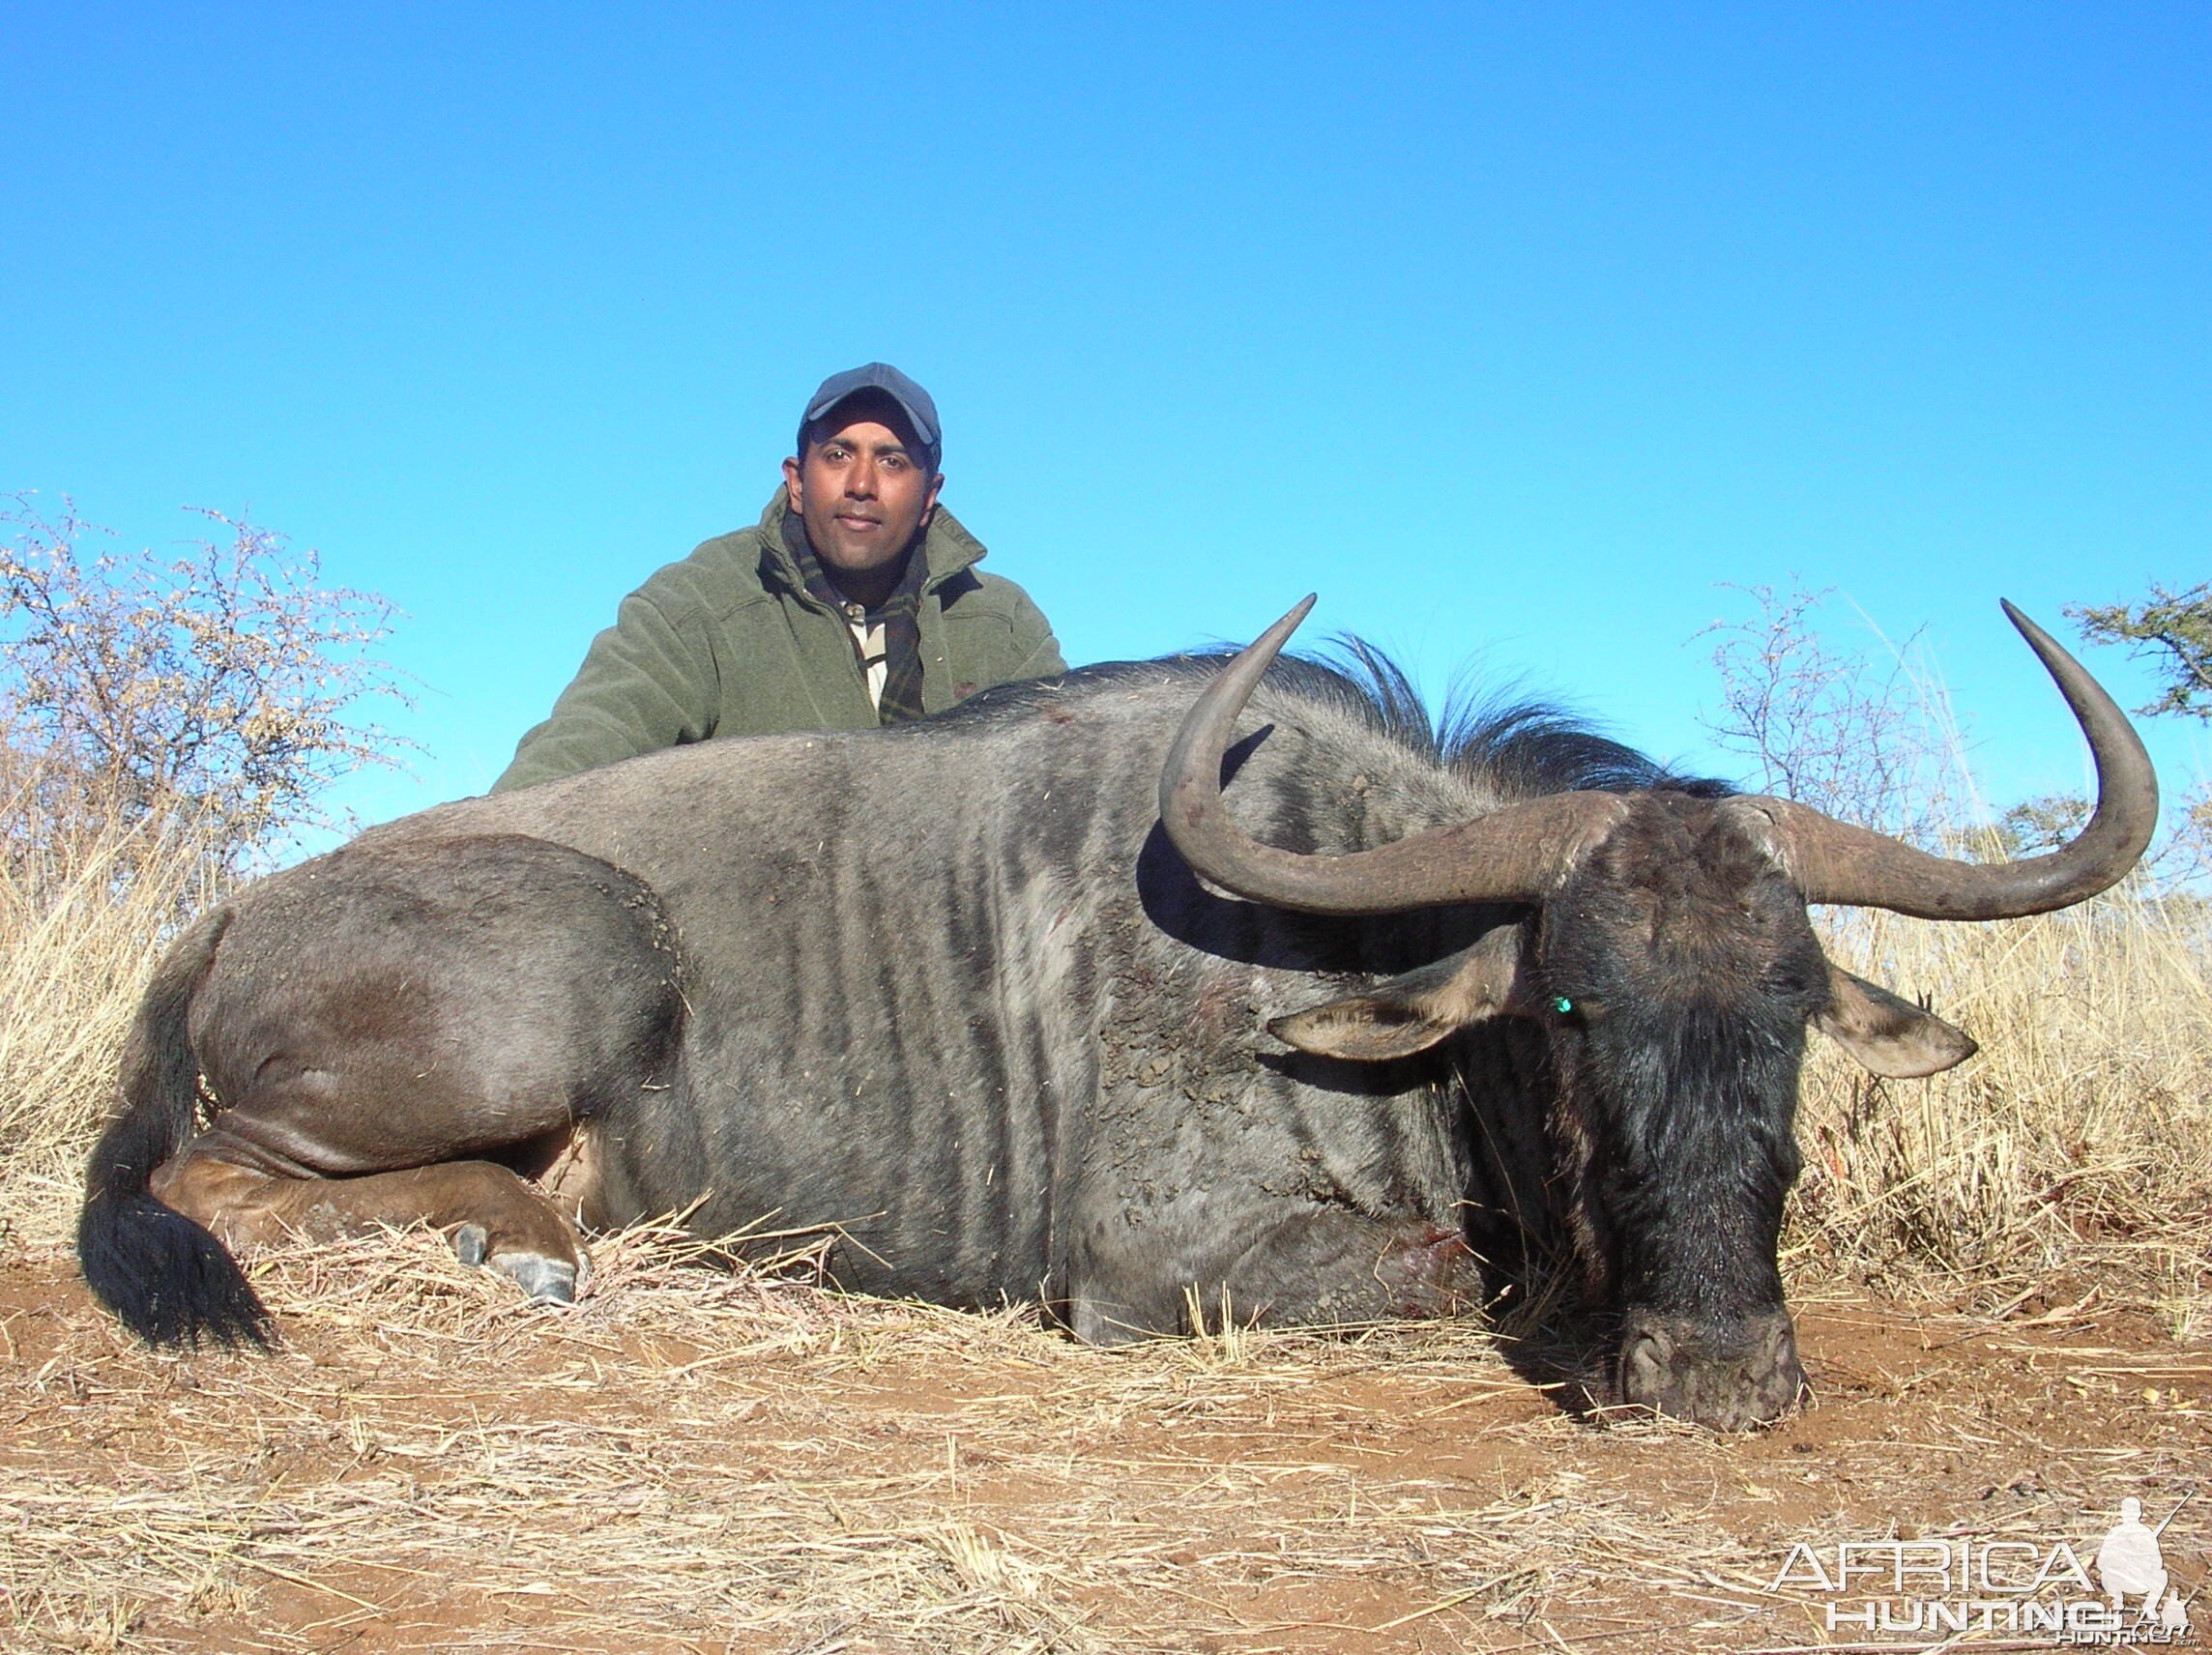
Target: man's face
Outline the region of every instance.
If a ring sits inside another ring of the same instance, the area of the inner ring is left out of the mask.
[[[871,406],[858,401],[832,410],[821,426],[811,431],[804,455],[782,466],[792,507],[800,512],[817,556],[835,573],[862,577],[888,574],[933,511],[943,479],[927,470],[921,449],[900,412],[893,406]]]

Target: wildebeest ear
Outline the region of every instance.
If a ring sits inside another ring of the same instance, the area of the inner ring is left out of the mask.
[[[1382,1061],[1411,1056],[1427,1049],[1464,1027],[1505,1012],[1513,999],[1520,951],[1517,928],[1508,928],[1465,950],[1384,982],[1370,991],[1274,1019],[1266,1027],[1288,1044],[1314,1055],[1354,1061]]]
[[[1946,1070],[1974,1054],[1978,1046],[1968,1035],[1930,1011],[1830,964],[1831,1006],[1814,1019],[1816,1027],[1842,1045],[1866,1069],[1884,1078],[1919,1078]]]

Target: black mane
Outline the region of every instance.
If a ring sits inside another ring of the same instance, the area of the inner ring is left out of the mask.
[[[1352,634],[1339,634],[1316,653],[1282,655],[1267,672],[1268,685],[1340,711],[1436,766],[1514,798],[1572,791],[1680,791],[1703,797],[1724,797],[1735,790],[1726,782],[1681,774],[1607,735],[1557,704],[1499,691],[1455,690],[1435,719],[1404,669],[1380,649]],[[929,720],[1017,717],[1052,700],[1092,685],[1210,678],[1237,649],[1228,644],[1216,649],[1081,667],[1062,677],[998,685]]]
[[[1322,695],[1338,705],[1365,713],[1373,726],[1441,767],[1511,798],[1577,791],[1647,791],[1666,788],[1714,798],[1732,791],[1725,783],[1682,776],[1642,753],[1607,736],[1558,705],[1500,690],[1456,687],[1434,721],[1406,672],[1383,652],[1353,634],[1339,634],[1321,655],[1290,663],[1321,675],[1330,686]]]

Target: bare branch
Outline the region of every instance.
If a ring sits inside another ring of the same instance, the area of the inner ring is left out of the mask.
[[[232,865],[322,820],[316,798],[335,778],[364,764],[393,764],[400,742],[358,714],[369,700],[402,697],[373,648],[388,634],[393,607],[376,595],[322,586],[316,553],[290,554],[281,537],[216,511],[199,512],[221,533],[176,561],[93,550],[105,532],[84,521],[67,500],[58,518],[45,519],[24,494],[0,515],[0,726],[11,803],[0,819],[8,855],[18,856],[60,823],[78,817],[190,828]]]
[[[1699,635],[1718,637],[1711,657],[1720,681],[1722,705],[1716,714],[1700,719],[1718,745],[1756,764],[1752,786],[1933,848],[1943,839],[1947,816],[1943,757],[1950,746],[1927,692],[1906,662],[1918,633],[1890,652],[1886,667],[1866,653],[1838,652],[1824,643],[1813,620],[1830,593],[1809,591],[1793,579],[1786,594],[1769,586],[1727,587],[1751,600],[1759,613],[1746,621],[1716,621]]]

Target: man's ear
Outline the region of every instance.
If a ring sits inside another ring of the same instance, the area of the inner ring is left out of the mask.
[[[917,526],[919,531],[926,531],[932,520],[945,480],[944,474],[938,473],[932,479]]]
[[[1510,1010],[1515,1005],[1521,947],[1520,927],[1508,926],[1493,932],[1471,947],[1381,984],[1373,990],[1272,1020],[1266,1028],[1288,1044],[1314,1055],[1354,1061],[1383,1061],[1417,1054],[1466,1027]]]
[[[1830,964],[1831,1005],[1813,1019],[1814,1025],[1837,1042],[1870,1072],[1887,1078],[1920,1078],[1949,1069],[1976,1052],[1978,1044],[1961,1031],[1926,1009]]]
[[[803,512],[801,468],[798,458],[788,457],[782,463],[782,471],[787,490],[789,510]]]

